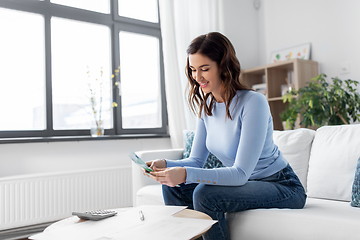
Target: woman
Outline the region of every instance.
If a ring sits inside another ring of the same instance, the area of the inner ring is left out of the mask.
[[[199,118],[191,152],[189,158],[180,160],[168,160],[162,159],[146,162],[154,171],[150,177],[163,184],[163,194],[166,205],[176,205],[185,206],[206,213],[218,222],[204,235],[204,239],[230,239],[225,213],[261,208],[303,208],[306,200],[306,195],[303,187],[296,175],[273,141],[273,121],[266,98],[261,94],[253,91],[241,83],[240,78],[241,69],[232,44],[225,36],[219,33],[213,32],[196,38],[191,43],[187,51],[188,55],[186,71],[189,83],[189,94],[188,99],[190,106],[195,113],[197,108]],[[210,150],[226,167],[211,169],[202,169]]]

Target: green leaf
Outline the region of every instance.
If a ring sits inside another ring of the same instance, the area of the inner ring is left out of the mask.
[[[358,91],[356,88],[358,82],[354,80],[347,80],[343,81],[337,77],[332,79],[332,84],[329,84],[325,78],[328,77],[324,74],[320,74],[316,77],[311,79],[306,86],[297,90],[293,89],[289,95],[283,96],[283,103],[289,102],[288,106],[281,115],[283,120],[291,119],[294,123],[299,113],[303,117],[302,124],[306,126],[315,124],[319,126],[326,124],[343,124],[341,119],[336,114],[341,114],[346,121],[349,121],[351,117],[354,121],[359,121],[360,117],[360,96]]]

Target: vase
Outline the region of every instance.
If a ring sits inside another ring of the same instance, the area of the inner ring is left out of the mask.
[[[92,127],[91,126],[90,133],[92,137],[97,137],[104,136],[104,128],[102,124],[98,124],[100,125],[96,125]]]

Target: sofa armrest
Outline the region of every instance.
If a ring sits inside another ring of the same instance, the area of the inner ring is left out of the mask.
[[[163,150],[159,150],[139,151],[135,153],[142,159],[142,160],[146,162],[146,161],[158,159],[182,159],[183,149],[165,149]],[[145,186],[150,185],[159,184],[159,183],[152,179],[144,175],[143,174],[139,166],[138,166],[134,163],[132,163],[132,186],[133,204],[135,207],[136,203],[136,194],[138,190]]]

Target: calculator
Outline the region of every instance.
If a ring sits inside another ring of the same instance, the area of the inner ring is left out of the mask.
[[[113,210],[94,210],[94,211],[76,212],[72,212],[72,215],[76,215],[77,216],[81,219],[86,220],[91,220],[96,221],[110,217],[111,217],[117,214],[117,212]]]

